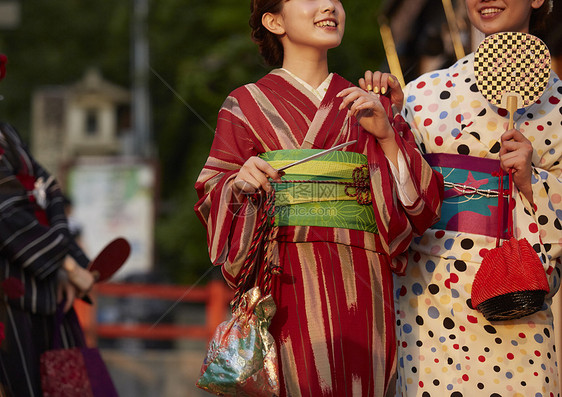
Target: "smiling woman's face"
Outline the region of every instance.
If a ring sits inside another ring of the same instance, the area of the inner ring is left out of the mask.
[[[473,26],[486,35],[506,31],[523,32],[528,33],[531,14],[533,9],[539,9],[545,0],[466,0],[467,14]]]
[[[337,0],[291,0],[285,2],[281,12],[279,21],[283,26],[285,37],[294,45],[301,45],[319,48],[328,49],[336,47],[341,43],[345,28],[345,12],[341,1]]]

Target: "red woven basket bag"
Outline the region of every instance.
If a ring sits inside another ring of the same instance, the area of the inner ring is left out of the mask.
[[[484,257],[480,267],[475,276],[472,288],[471,297],[472,306],[481,312],[488,321],[510,320],[520,318],[537,312],[543,307],[545,295],[549,292],[549,287],[545,272],[539,257],[530,244],[525,238],[518,240],[513,237],[513,214],[514,202],[512,196],[512,174],[511,169],[509,173],[508,232],[509,239],[503,242],[500,247],[499,243],[503,224],[503,205],[504,201],[503,178],[503,173],[500,174],[498,211],[499,215],[498,230],[498,235],[495,248],[489,251]]]

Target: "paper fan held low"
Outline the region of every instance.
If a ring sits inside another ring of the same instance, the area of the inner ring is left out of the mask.
[[[509,176],[509,202],[508,235],[511,237],[499,246],[500,227],[498,227],[498,237],[495,248],[491,250],[484,256],[481,266],[477,272],[472,286],[471,301],[473,307],[481,312],[488,321],[513,320],[532,314],[542,309],[544,302],[545,296],[550,290],[543,266],[536,252],[525,238],[518,240],[513,236],[513,228],[512,213],[514,205],[512,197],[512,172]],[[500,215],[499,225],[503,226],[503,175],[500,174],[500,189],[498,211]]]

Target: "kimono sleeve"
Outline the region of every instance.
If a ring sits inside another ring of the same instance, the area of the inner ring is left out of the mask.
[[[406,163],[411,180],[418,195],[417,199],[413,204],[406,206],[402,206],[413,227],[415,235],[422,235],[426,230],[440,219],[440,213],[444,195],[444,185],[443,176],[429,165],[423,157],[417,146],[414,136],[409,126],[401,115],[396,115],[393,122],[393,126],[396,132],[396,138]]]
[[[38,279],[44,279],[60,267],[61,261],[68,252],[68,237],[57,228],[53,228],[40,224],[35,215],[35,211],[28,197],[25,189],[14,174],[14,168],[9,162],[5,152],[14,149],[15,145],[2,145],[3,153],[0,163],[0,254],[6,258],[14,265],[21,267]],[[25,157],[30,158],[22,146],[17,146],[17,150],[21,150]]]
[[[554,277],[560,277],[559,273],[554,271],[556,267],[561,268],[562,246],[562,210],[560,205],[562,194],[562,170],[559,160],[556,166],[549,169],[533,168],[533,173],[531,179],[534,205],[531,205],[521,193],[515,194],[514,225],[515,238],[526,238],[539,256],[543,265],[553,293],[557,290],[551,287],[560,283]]]
[[[368,148],[368,157],[371,179],[371,186],[382,186],[384,189],[373,189],[372,193],[374,198],[373,203],[381,243],[391,259],[391,270],[400,275],[404,274],[407,263],[407,257],[406,252],[414,234],[420,235],[439,219],[444,190],[442,176],[431,168],[423,158],[416,145],[412,134],[407,123],[399,115],[393,118],[390,103],[381,97],[381,101],[385,107],[388,116],[393,122],[393,126],[397,143],[404,158],[417,195],[415,202],[409,206],[405,206],[399,201],[389,164],[382,149],[376,140],[369,135],[367,142]]]
[[[68,253],[81,267],[85,268],[89,265],[90,260],[72,236],[70,232],[67,216],[65,210],[65,199],[61,188],[56,179],[52,179],[51,175],[39,164],[32,158],[31,159],[35,176],[45,181],[53,180],[45,187],[46,205],[45,211],[49,222],[49,227],[53,233],[57,233],[62,234],[65,238],[65,243],[68,249]]]
[[[232,189],[233,182],[239,170],[248,158],[257,154],[255,150],[250,126],[243,114],[237,100],[234,96],[229,96],[223,105],[219,113],[215,135],[208,159],[198,178],[195,186],[199,199],[195,206],[195,212],[207,230],[207,238],[210,260],[215,265],[223,265],[222,271],[227,283],[233,287],[237,284],[237,277],[245,260],[252,241],[259,205],[245,197],[240,201],[235,196]]]

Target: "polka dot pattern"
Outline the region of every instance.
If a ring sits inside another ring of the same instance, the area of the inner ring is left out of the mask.
[[[531,396],[536,397],[559,396],[558,371],[549,298],[541,311],[521,319],[491,324],[471,306],[472,283],[484,255],[495,246],[495,238],[449,230],[430,229],[412,243],[406,277],[395,277],[395,303],[399,321],[397,325],[399,360],[398,395],[431,397],[435,396],[462,397],[478,393],[482,396]],[[476,88],[472,53],[447,69],[422,76],[406,88],[405,114],[421,147],[428,153],[448,153],[498,159],[501,146],[500,138],[507,126],[507,112],[489,104]],[[562,135],[559,130],[562,123],[562,84],[553,72],[549,84],[539,103],[515,112],[515,126],[534,144],[533,164],[541,166],[533,169],[532,180],[534,207],[519,195],[515,197],[514,221],[517,238],[526,238],[540,257],[549,280],[551,291],[556,291],[560,283],[562,244],[562,191],[561,174]]]

